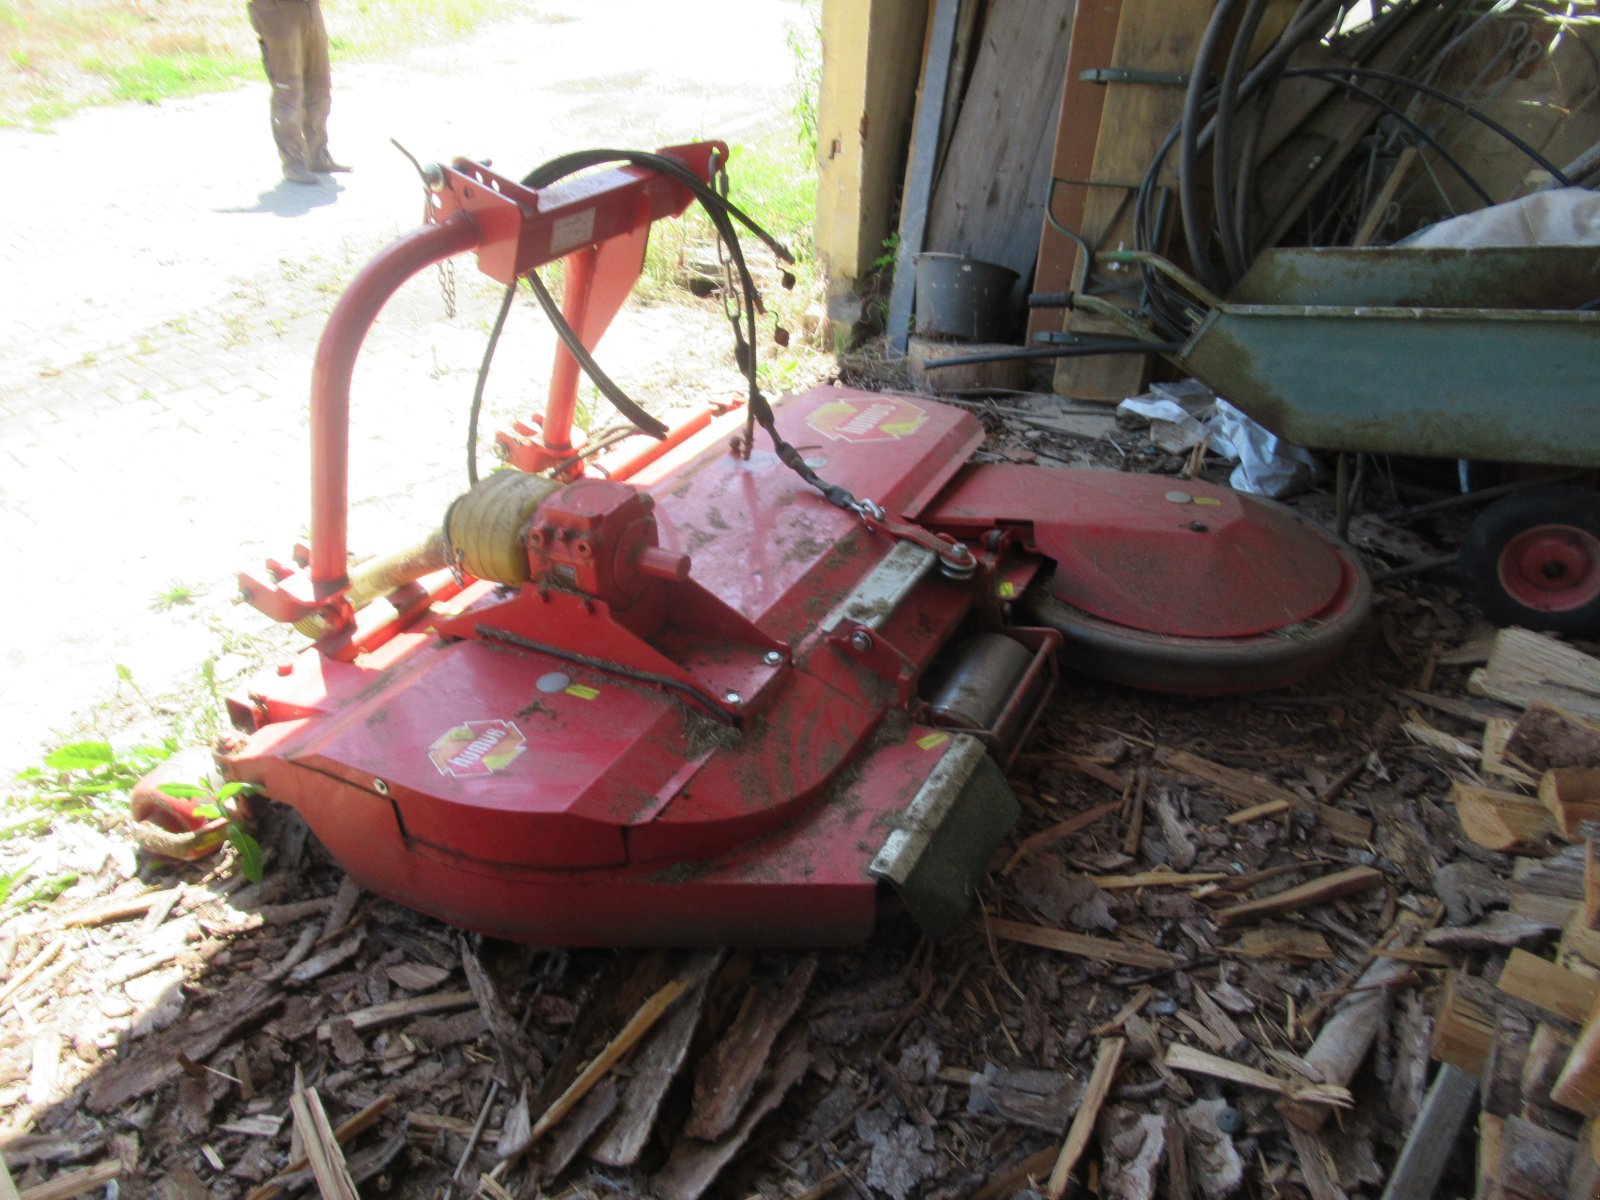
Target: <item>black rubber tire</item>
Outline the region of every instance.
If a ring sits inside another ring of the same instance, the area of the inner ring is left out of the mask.
[[[1600,492],[1574,485],[1548,485],[1511,493],[1486,508],[1471,524],[1460,546],[1459,569],[1465,593],[1494,624],[1572,634],[1600,633]],[[1550,570],[1572,574],[1568,587],[1553,586],[1548,595],[1540,594],[1525,557],[1518,554],[1534,537],[1546,537],[1551,544],[1565,543],[1574,558],[1589,563],[1588,569],[1573,573],[1570,562],[1551,562]]]

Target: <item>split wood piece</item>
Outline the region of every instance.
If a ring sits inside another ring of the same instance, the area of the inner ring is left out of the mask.
[[[721,951],[697,951],[683,972],[689,989],[684,998],[642,1043],[619,1099],[618,1110],[603,1133],[588,1146],[588,1156],[603,1164],[617,1167],[631,1165],[637,1160],[651,1134],[660,1106],[682,1067],[705,1004],[707,988],[723,957]],[[773,1039],[761,1041],[754,1071],[764,1067]],[[751,1057],[757,1056],[754,1047],[757,1033],[746,1048]],[[814,972],[815,956],[809,960]],[[748,1097],[748,1088],[739,1100]]]
[[[365,931],[358,929],[348,939],[327,946],[316,954],[304,959],[281,976],[291,985],[303,985],[324,975],[354,958],[360,951],[365,941]]]
[[[1230,1016],[1205,989],[1197,984],[1194,988],[1194,999],[1206,1026],[1224,1042],[1225,1048],[1222,1052],[1229,1055],[1239,1055],[1250,1044],[1248,1038]]]
[[[1494,987],[1480,978],[1452,970],[1446,975],[1439,1008],[1435,1018],[1430,1054],[1435,1060],[1451,1065],[1477,1078],[1483,1074],[1494,1037],[1494,1019],[1497,1003]]]
[[[28,1188],[20,1193],[19,1200],[71,1200],[119,1178],[124,1170],[121,1162],[108,1162],[73,1172],[55,1179]]]
[[[985,1185],[972,1195],[971,1200],[1005,1200],[1020,1190],[1036,1182],[1052,1168],[1058,1156],[1058,1151],[1053,1148],[1046,1148],[1023,1159],[997,1176],[993,1176]]]
[[[708,1142],[720,1138],[732,1128],[751,1093],[779,1034],[799,1009],[815,975],[819,959],[810,954],[795,967],[786,980],[755,983],[748,987],[736,1017],[721,1039],[696,1065],[692,1106],[683,1131],[688,1135]]]
[[[685,1137],[678,1141],[662,1170],[652,1179],[652,1193],[664,1200],[696,1200],[709,1188],[723,1168],[739,1153],[760,1121],[777,1108],[810,1068],[811,1058],[804,1033],[796,1033],[786,1040],[766,1078],[766,1083],[747,1106],[738,1124],[716,1141],[708,1143]]]
[[[1366,1057],[1381,1026],[1386,1025],[1390,1006],[1389,986],[1409,971],[1405,964],[1384,957],[1373,963],[1358,979],[1355,991],[1336,1003],[1304,1058],[1316,1078],[1328,1084],[1347,1086]],[[1283,1115],[1291,1123],[1314,1134],[1326,1121],[1329,1111],[1325,1105],[1309,1105],[1291,1100],[1279,1106]]]
[[[1537,786],[1537,772],[1530,773],[1508,749],[1508,745],[1515,733],[1516,722],[1505,718],[1493,718],[1485,724],[1481,747],[1482,759],[1481,768],[1484,774],[1522,787],[1531,788]]]
[[[1520,1114],[1523,1108],[1522,1069],[1531,1045],[1534,1021],[1507,1004],[1496,1013],[1494,1038],[1487,1056],[1480,1084],[1481,1104],[1484,1111],[1502,1117]]]
[[[1152,970],[1167,970],[1179,966],[1181,960],[1168,952],[1155,947],[1115,941],[996,917],[988,922],[994,936],[1096,960]]]
[[[1000,873],[1007,878],[1021,862],[1048,846],[1075,836],[1121,808],[1123,802],[1119,799],[1092,808],[1051,826],[1026,838],[1008,860]]]
[[[1550,1098],[1556,1103],[1585,1117],[1600,1116],[1600,1006],[1589,1013],[1567,1060],[1550,1092]]]
[[[377,1028],[414,1017],[471,1007],[477,1002],[472,991],[464,989],[438,992],[384,1003],[345,1014],[344,1019],[349,1021],[356,1032]],[[325,1041],[332,1039],[332,1021],[321,1023],[317,1028],[317,1039]]]
[[[1476,1103],[1477,1093],[1476,1081],[1470,1074],[1445,1062],[1440,1067],[1403,1145],[1380,1200],[1420,1200],[1434,1195],[1447,1163],[1452,1159],[1462,1124]]]
[[[1312,1200],[1350,1200],[1339,1185],[1329,1151],[1315,1132],[1291,1124],[1287,1130],[1291,1146],[1300,1165],[1302,1178]]]
[[[1512,950],[1498,981],[1499,990],[1579,1025],[1585,1021],[1600,996],[1600,983],[1594,980],[1523,950]]]
[[[1401,728],[1412,740],[1423,746],[1438,750],[1466,763],[1477,764],[1483,759],[1480,749],[1427,723],[1420,715],[1412,711],[1410,718],[1402,723]]]
[[[147,1039],[131,1054],[100,1074],[91,1086],[85,1102],[90,1111],[108,1114],[173,1079],[181,1070],[179,1053],[200,1064],[243,1032],[265,1021],[283,1002],[283,992],[268,984],[252,982],[218,994],[203,1013],[183,1020]]]
[[[1289,888],[1284,891],[1218,911],[1212,917],[1218,925],[1225,928],[1291,912],[1362,892],[1381,885],[1385,878],[1380,870],[1370,867],[1354,867]]]
[[[1580,1148],[1574,1140],[1545,1129],[1523,1117],[1511,1116],[1503,1119],[1500,1131],[1496,1180],[1503,1195],[1520,1200],[1549,1200],[1563,1195]]]
[[[1061,1200],[1069,1184],[1072,1174],[1087,1147],[1100,1111],[1113,1083],[1126,1042],[1120,1038],[1108,1038],[1099,1043],[1096,1060],[1081,1103],[1054,1164],[1045,1192],[1049,1200]]]
[[[633,1048],[688,988],[688,982],[682,978],[669,981],[654,994],[549,1107],[534,1125],[530,1133],[530,1146],[565,1116],[572,1108],[619,1060]]]
[[[1561,846],[1555,854],[1542,858],[1519,858],[1513,865],[1512,879],[1515,890],[1534,891],[1574,901],[1583,899],[1587,852],[1586,846]]]
[[[1436,694],[1413,688],[1395,688],[1393,693],[1439,712],[1453,716],[1470,723],[1485,725],[1494,720],[1507,719],[1512,711],[1498,705]],[[1487,659],[1488,645],[1486,640],[1483,653],[1464,662],[1446,662],[1460,656],[1447,654],[1439,656],[1437,660],[1442,665],[1464,665],[1481,663]]]
[[[1133,875],[1116,875],[1090,876],[1091,881],[1103,890],[1110,891],[1135,889],[1149,887],[1184,887],[1217,882],[1233,878],[1226,872],[1204,872],[1182,873],[1168,869],[1159,868]]]
[[[1333,957],[1333,949],[1322,932],[1291,926],[1266,926],[1245,931],[1236,943],[1221,948],[1224,952],[1249,958],[1323,960]]]
[[[1536,703],[1530,706],[1517,721],[1506,745],[1506,751],[1538,773],[1553,767],[1600,767],[1600,725],[1548,705]]]
[[[305,1146],[305,1153],[318,1188],[324,1200],[360,1200],[357,1191],[317,1091],[312,1086],[292,1094],[290,1102],[295,1127]]]
[[[1472,841],[1486,849],[1513,854],[1530,854],[1548,852],[1550,839],[1558,835],[1557,826],[1544,806],[1535,798],[1503,790],[1456,782],[1446,798],[1454,804],[1463,830]]]
[[[1477,1200],[1494,1200],[1504,1194],[1497,1190],[1501,1169],[1501,1148],[1504,1122],[1502,1118],[1480,1111],[1478,1125],[1477,1177],[1479,1182]]]
[[[373,1126],[396,1104],[395,1093],[386,1093],[342,1122],[333,1132],[334,1141],[342,1145]],[[294,1178],[310,1165],[309,1157],[301,1152],[279,1173],[247,1193],[245,1200],[272,1200],[288,1189]],[[410,1112],[407,1116],[407,1124],[432,1131],[441,1128],[451,1128],[445,1124],[452,1118],[434,1118],[436,1124],[425,1124],[424,1114]],[[304,1135],[296,1125],[295,1130],[297,1140],[303,1140]],[[470,1125],[465,1132],[470,1132]]]
[[[1554,1088],[1573,1051],[1574,1040],[1548,1022],[1538,1022],[1535,1027],[1521,1074],[1521,1093],[1528,1102],[1542,1105],[1551,1101]]]
[[[1600,715],[1600,662],[1557,640],[1522,629],[1510,628],[1499,631],[1487,665],[1472,672],[1468,684],[1470,692],[1524,708],[1540,702],[1590,720]]]
[[[517,1081],[542,1068],[542,1062],[518,1019],[512,1014],[498,986],[469,941],[463,936],[456,941],[464,977],[493,1039],[503,1075],[513,1089],[517,1088]]]
[[[65,939],[55,937],[15,974],[0,990],[0,1007],[7,1003],[35,976],[53,961],[65,946]]]
[[[1567,1181],[1566,1200],[1600,1200],[1600,1148],[1596,1145],[1600,1136],[1600,1124],[1592,1121],[1584,1126],[1577,1141],[1579,1148]]]
[[[1240,1063],[1208,1053],[1182,1043],[1173,1043],[1167,1049],[1165,1059],[1171,1069],[1204,1075],[1244,1086],[1272,1092],[1290,1100],[1309,1105],[1324,1105],[1347,1108],[1354,1102],[1346,1087],[1331,1084],[1299,1083],[1288,1081]]]
[[[1520,889],[1514,883],[1510,892],[1508,912],[1517,916],[1528,918],[1557,928],[1562,927],[1581,909],[1580,901]]]
[[[615,1079],[609,1077],[600,1081],[545,1140],[535,1167],[536,1176],[542,1185],[550,1185],[564,1172],[579,1152],[616,1112],[621,1101],[621,1094]]]
[[[1175,751],[1158,754],[1157,760],[1169,770],[1203,779],[1237,808],[1245,810],[1260,809],[1254,815],[1266,815],[1267,809],[1278,813],[1291,806],[1314,813],[1318,821],[1338,844],[1353,847],[1364,847],[1372,837],[1373,826],[1371,821],[1333,805],[1315,803],[1280,785],[1249,772],[1225,766],[1187,751]]]
[[[1600,769],[1570,767],[1548,769],[1538,783],[1539,800],[1550,813],[1563,839],[1575,844],[1586,841],[1579,829],[1584,822],[1600,822]]]
[[[173,888],[147,891],[137,896],[91,908],[87,908],[68,915],[54,927],[60,929],[96,925],[144,915],[159,905],[174,903],[184,892],[184,884]]]
[[[1091,1030],[1091,1036],[1102,1037],[1119,1029],[1129,1018],[1138,1014],[1155,995],[1153,987],[1146,985],[1140,987],[1135,993],[1112,1018]]]
[[[1262,803],[1224,816],[1224,822],[1231,826],[1242,825],[1258,819],[1278,815],[1289,810],[1291,806],[1287,801],[1278,800]]]
[[[1584,852],[1584,868],[1581,893],[1581,908],[1586,924],[1591,928],[1600,928],[1600,840],[1591,838],[1586,841]]]
[[[1582,914],[1575,909],[1563,929],[1557,952],[1565,961],[1575,957],[1592,967],[1600,968],[1600,930],[1590,928]]]

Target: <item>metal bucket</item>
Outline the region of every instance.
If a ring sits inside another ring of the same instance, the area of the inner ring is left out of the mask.
[[[1020,276],[1004,266],[949,253],[930,252],[915,255],[916,280],[915,285],[916,331],[920,336],[974,342],[1004,341],[1010,332],[1011,298]]]

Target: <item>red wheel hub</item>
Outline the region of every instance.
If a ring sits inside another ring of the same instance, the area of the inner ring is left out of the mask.
[[[1523,606],[1541,611],[1556,612],[1578,608],[1592,601],[1600,592],[1600,540],[1590,533],[1574,526],[1551,524],[1530,528],[1510,539],[1503,548],[1498,565],[1500,582],[1506,593]]]

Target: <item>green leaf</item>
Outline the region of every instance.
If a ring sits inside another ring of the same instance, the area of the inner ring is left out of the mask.
[[[193,815],[205,821],[215,820],[223,816],[221,809],[215,803],[208,803],[193,807]]]
[[[212,793],[208,787],[173,782],[160,785],[159,791],[166,795],[178,799],[211,799]]]
[[[263,877],[263,855],[259,842],[251,835],[235,824],[229,824],[227,838],[234,849],[238,859],[239,870],[250,883],[259,883]]]
[[[85,741],[65,745],[47,755],[44,761],[46,766],[56,770],[86,770],[111,764],[116,760],[110,743],[102,741]]]
[[[131,670],[121,663],[115,665],[115,671],[119,680],[130,683],[132,682],[132,675]]]
[[[79,877],[77,873],[69,872],[64,874],[47,879],[32,891],[18,901],[18,907],[26,908],[54,901],[59,895],[76,883]]]

